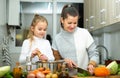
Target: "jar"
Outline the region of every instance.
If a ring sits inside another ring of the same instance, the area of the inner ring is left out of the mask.
[[[22,68],[19,63],[20,62],[16,62],[16,65],[13,69],[13,77],[16,78],[21,78],[22,74]]]
[[[32,60],[31,56],[27,56],[26,59],[26,71],[28,72],[32,70],[32,64],[31,60]]]

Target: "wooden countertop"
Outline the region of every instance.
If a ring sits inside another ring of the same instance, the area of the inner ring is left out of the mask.
[[[75,76],[71,78],[120,78],[120,75],[110,75],[112,76],[102,77],[97,77],[93,76],[85,77],[77,77]]]

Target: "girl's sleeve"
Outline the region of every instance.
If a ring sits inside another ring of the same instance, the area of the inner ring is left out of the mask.
[[[29,51],[29,42],[25,40],[24,41],[22,45],[21,53],[20,54],[19,61],[21,64],[25,64],[26,60],[26,56],[28,55]]]

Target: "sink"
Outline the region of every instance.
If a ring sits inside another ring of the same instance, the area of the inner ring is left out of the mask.
[[[119,64],[120,64],[120,60],[113,60],[107,59],[109,60],[105,60],[105,64],[106,66],[113,61],[115,61]]]

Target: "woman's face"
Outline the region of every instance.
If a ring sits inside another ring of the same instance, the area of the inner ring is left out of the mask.
[[[47,27],[47,23],[45,22],[41,22],[41,21],[37,23],[36,26],[31,26],[31,30],[33,31],[34,35],[35,36],[41,38],[43,38],[45,36]]]
[[[68,13],[68,17],[64,19],[62,18],[61,17],[61,22],[63,26],[63,28],[64,30],[69,32],[73,32],[76,27],[77,27],[78,21],[78,16],[72,17],[74,16],[70,16]]]

